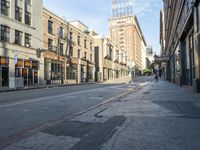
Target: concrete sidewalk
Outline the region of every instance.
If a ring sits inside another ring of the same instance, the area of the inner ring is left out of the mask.
[[[143,88],[117,100],[114,100],[102,106],[72,118],[55,126],[43,130],[33,135],[10,146],[3,150],[24,150],[28,149],[41,150],[56,150],[54,149],[63,150],[189,150],[187,149],[196,150],[200,150],[200,94],[195,94],[186,89],[162,80],[156,81],[152,77],[147,77],[145,83],[145,77],[137,78],[137,79],[134,83],[126,84],[130,89],[134,89],[134,87],[137,83],[144,86]]]
[[[118,128],[116,133],[112,137],[109,141],[104,144],[101,150],[165,150],[163,149],[172,150],[199,150],[200,148],[200,94],[195,94],[190,91],[186,89],[162,80],[156,81],[152,80],[148,85],[138,92],[131,94],[124,98],[120,100],[112,106],[106,111],[100,114],[107,117],[118,116],[125,116],[126,120],[124,124]]]

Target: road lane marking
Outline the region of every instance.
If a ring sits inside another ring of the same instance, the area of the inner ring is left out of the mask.
[[[6,107],[10,107],[19,105],[29,103],[41,101],[47,100],[51,99],[56,100],[56,98],[58,98],[72,95],[85,93],[88,92],[101,90],[103,89],[117,87],[115,88],[119,87],[119,85],[115,85],[117,86],[106,87],[94,89],[92,89],[81,91],[75,92],[64,94],[53,96],[42,97],[42,98],[31,99],[24,101],[13,103],[8,104],[4,105],[0,105],[0,108]]]

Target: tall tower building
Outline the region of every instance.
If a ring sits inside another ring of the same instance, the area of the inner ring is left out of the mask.
[[[112,17],[115,18],[125,16],[129,16],[133,15],[133,0],[113,0],[112,3]]]
[[[129,70],[132,75],[134,75],[138,74],[145,68],[142,62],[143,59],[147,59],[142,57],[143,50],[146,45],[145,38],[144,40],[143,34],[136,16],[134,15],[133,14],[133,0],[113,0],[112,3],[112,17],[110,20],[110,38],[115,45],[116,45],[119,50],[119,56],[126,60],[126,64],[129,66],[130,70]],[[121,56],[121,53],[125,53],[125,56]]]

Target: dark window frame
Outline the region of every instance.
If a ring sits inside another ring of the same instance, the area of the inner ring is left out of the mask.
[[[78,35],[78,39],[77,40],[78,46],[81,46],[81,40],[79,39],[81,39],[80,35]]]
[[[90,50],[93,51],[93,45],[91,41],[90,44]]]
[[[31,35],[27,33],[26,32],[24,36],[25,42],[24,40],[25,46],[26,47],[31,47]]]
[[[93,60],[93,56],[94,55],[90,54],[90,59],[91,63]]]
[[[22,45],[22,36],[23,32],[19,31],[20,30],[15,30],[15,44]]]
[[[18,22],[22,22],[22,8],[21,8],[16,5],[15,6],[15,20],[20,21]]]
[[[78,58],[81,58],[81,51],[82,50],[78,49]]]
[[[48,32],[49,34],[53,34],[53,22],[50,20],[48,20]]]
[[[31,25],[31,13],[27,11],[25,11],[25,24],[30,25]]]
[[[48,41],[48,50],[52,51],[53,49],[53,40],[49,38]]]
[[[86,61],[87,57],[87,52],[84,52],[84,58]]]
[[[84,48],[87,49],[87,39],[84,39]]]
[[[9,16],[9,14],[10,2],[6,0],[1,0],[1,14],[8,16]]]
[[[72,57],[73,57],[73,47],[71,45],[69,48],[69,56]]]
[[[59,31],[59,37],[63,39],[64,39],[64,27],[60,26]]]
[[[10,27],[2,25],[1,26],[1,41],[8,42],[10,42]]]
[[[63,51],[64,53],[64,44],[62,43],[60,43],[60,55],[64,55]]]

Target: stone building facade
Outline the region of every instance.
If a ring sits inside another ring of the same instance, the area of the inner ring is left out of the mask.
[[[96,35],[95,37],[94,35],[95,43],[95,49],[96,75],[96,81],[106,81],[120,78],[121,77],[128,76],[128,69],[127,62],[124,56],[125,56],[125,52],[118,49],[117,50],[117,46],[112,43],[110,39],[100,35]]]
[[[43,12],[43,37],[44,39],[43,46],[44,52],[43,50],[42,54],[45,60],[45,79],[48,84],[61,84],[74,83],[89,82],[94,81],[94,39],[89,34],[88,27],[79,21],[68,22],[46,9],[44,7]]]
[[[145,49],[146,44],[142,31],[139,24],[136,16],[123,16],[125,17],[120,17],[111,19],[110,22],[110,38],[115,45],[119,48],[119,50],[124,52],[125,54],[125,59],[130,69],[129,71],[133,74],[136,75],[136,74],[140,74],[144,68],[144,62],[146,58],[145,56],[143,59],[143,52],[146,48]]]
[[[200,39],[199,34],[200,28],[199,30],[199,25],[200,8],[198,0],[180,0],[174,1],[168,0],[164,0],[164,24],[163,26],[165,30],[165,36],[163,40],[165,41],[165,46],[163,50],[162,49],[162,54],[168,56],[169,60],[167,64],[167,79],[175,83],[182,85],[186,85],[193,86],[195,90],[199,86],[200,72],[200,64],[199,60],[200,56],[199,43]]]
[[[0,88],[15,88],[19,86],[22,87],[31,86],[35,86],[39,84],[44,84],[44,74],[43,76],[44,68],[43,58],[38,57],[38,53],[42,48],[43,41],[42,36],[42,0],[36,0],[38,1],[30,0],[1,0],[0,10],[0,36],[1,34],[0,41]]]

